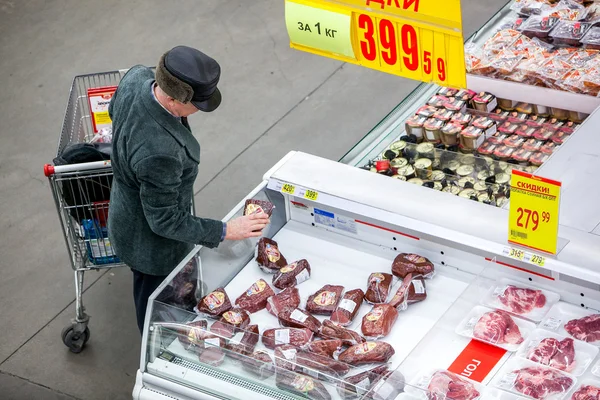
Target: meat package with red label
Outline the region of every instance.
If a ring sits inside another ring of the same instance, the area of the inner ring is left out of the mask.
[[[392,273],[396,276],[403,279],[407,275],[411,273],[414,275],[421,275],[426,278],[431,278],[434,274],[434,264],[426,258],[416,254],[401,253],[395,258],[392,265]]]
[[[264,213],[271,217],[275,205],[268,201],[249,199],[247,201],[246,199],[243,215],[249,215],[253,214]]]
[[[242,366],[245,371],[250,373],[259,379],[263,380],[269,378],[275,374],[275,366],[271,357],[266,351],[257,351],[251,355],[242,359]]]
[[[307,343],[302,349],[310,353],[312,353],[330,357],[333,358],[335,353],[340,351],[343,345],[342,340],[338,339],[325,339],[323,340],[318,340]]]
[[[310,330],[315,333],[319,333],[321,326],[321,322],[309,313],[305,311],[298,308],[286,308],[281,311],[278,315],[279,321],[282,326],[300,328],[306,328]]]
[[[258,325],[250,325],[245,328],[243,332],[238,332],[234,338],[230,339],[225,346],[225,349],[229,350],[229,353],[227,355],[237,359],[241,359],[244,358],[237,355],[247,356],[253,353],[260,336],[259,331]],[[241,336],[242,336],[240,340],[237,340],[237,336]]]
[[[343,296],[330,318],[333,322],[342,326],[347,326],[351,324],[359,310],[364,298],[364,292],[360,289],[355,289],[346,292]]]
[[[301,259],[290,264],[280,269],[273,277],[273,286],[281,290],[298,285],[310,278],[311,270],[310,266],[307,260]]]
[[[290,344],[299,347],[307,344],[312,340],[314,333],[310,330],[306,328],[276,328],[263,331],[262,341],[265,346],[270,349],[274,349],[276,346]]]
[[[353,346],[361,343],[365,343],[366,339],[356,332],[345,328],[338,325],[334,323],[329,320],[325,320],[322,325],[319,335],[323,338],[330,339],[338,339],[342,340],[344,346]]]
[[[398,316],[398,312],[395,308],[388,304],[380,304],[374,306],[372,310],[363,317],[361,328],[363,335],[368,338],[379,338],[387,336],[390,332]]]
[[[477,398],[481,395],[472,383],[467,380],[447,371],[437,371],[432,375],[427,388],[428,393],[427,393],[429,400],[473,400]]]
[[[204,313],[208,314],[212,316],[219,316],[233,307],[227,294],[223,288],[218,288],[201,299],[197,307],[198,311]]]
[[[271,239],[262,237],[257,244],[256,253],[256,262],[263,272],[274,274],[275,273],[287,265],[287,261],[280,251],[277,242]]]
[[[354,366],[373,363],[383,363],[388,361],[395,353],[394,348],[388,343],[380,341],[370,341],[352,346],[339,355],[338,360],[344,363]]]
[[[286,308],[297,308],[300,304],[301,301],[298,289],[294,287],[288,287],[279,293],[268,298],[266,307],[268,312],[277,317],[280,311]]]
[[[368,288],[364,298],[370,303],[375,304],[385,303],[387,299],[392,281],[393,278],[391,274],[383,273],[373,273],[369,276],[368,283]]]
[[[278,388],[292,392],[314,400],[330,400],[331,396],[323,384],[316,379],[302,374],[281,371],[276,374],[276,384]]]
[[[215,334],[228,338],[232,337],[240,330],[249,325],[250,321],[250,316],[244,309],[232,309],[223,313],[221,319],[217,321],[211,326],[210,331]]]
[[[245,310],[250,313],[254,313],[266,308],[268,298],[275,295],[273,290],[265,280],[259,279],[239,297],[235,301],[236,306]]]
[[[340,300],[344,288],[343,286],[329,285],[325,285],[315,293],[307,298],[306,310],[313,314],[330,316],[336,308]]]

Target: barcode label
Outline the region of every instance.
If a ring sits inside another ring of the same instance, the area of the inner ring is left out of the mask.
[[[299,310],[297,309],[296,309],[290,314],[290,318],[298,322],[303,323],[305,322],[308,317],[308,316]]]
[[[290,342],[290,330],[288,329],[281,329],[275,331],[275,343],[276,345],[283,344],[289,344]]]
[[[343,309],[351,313],[354,312],[355,309],[357,304],[353,301],[349,299],[342,299],[339,305],[339,308]]]
[[[511,230],[511,234],[512,236],[524,239],[527,239],[528,236],[527,233],[518,231],[516,230]]]
[[[291,360],[295,359],[296,355],[296,350],[294,349],[285,349],[287,350],[282,350],[282,352],[284,356],[287,360]]]
[[[550,317],[542,323],[542,327],[546,328],[550,330],[556,330],[561,326],[562,320],[552,317]]]

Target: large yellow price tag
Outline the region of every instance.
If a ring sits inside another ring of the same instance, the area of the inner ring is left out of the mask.
[[[547,253],[556,254],[557,248],[559,208],[560,202],[561,183],[556,181],[513,170],[511,181],[511,190],[509,220],[509,242]],[[546,260],[540,256],[532,255],[530,262],[542,266]]]
[[[281,192],[284,193],[291,195],[293,195],[295,191],[295,186],[291,184],[287,183],[284,183],[282,187]]]
[[[292,48],[360,65],[411,79],[436,83],[446,86],[466,88],[466,78],[460,0],[445,0],[442,8],[437,0],[340,0],[335,2],[324,0],[286,0],[286,24]]]
[[[304,195],[304,198],[312,201],[316,201],[318,198],[318,192],[308,189],[307,189]]]

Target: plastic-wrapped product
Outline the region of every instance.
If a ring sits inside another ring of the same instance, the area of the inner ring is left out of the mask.
[[[270,349],[274,349],[276,346],[288,344],[298,347],[305,345],[312,340],[314,333],[310,330],[306,328],[275,328],[273,329],[268,329],[263,332],[262,341],[265,346]]]
[[[389,303],[393,307],[401,311],[406,310],[408,306],[408,298],[409,288],[411,284],[413,277],[412,273],[408,273],[404,278],[400,283],[400,284],[394,295]]]
[[[212,316],[219,316],[232,307],[231,302],[227,294],[223,288],[218,288],[201,299],[197,306],[197,309],[199,312],[208,314]]]
[[[278,313],[278,318],[282,326],[300,328],[306,328],[310,330],[315,333],[319,333],[321,326],[321,322],[309,313],[305,311],[298,308],[286,308]]]
[[[273,286],[281,290],[290,287],[298,285],[310,278],[311,270],[308,260],[302,259],[292,263],[280,269],[273,277]]]
[[[339,355],[338,360],[347,364],[355,366],[376,363],[386,363],[395,353],[394,348],[388,343],[380,341],[369,341],[367,342],[355,345],[349,348]]]
[[[265,280],[259,279],[241,295],[235,301],[236,306],[245,310],[250,313],[254,313],[266,308],[267,304],[268,298],[275,295],[273,290]]]
[[[238,333],[226,343],[225,348],[229,351],[228,355],[239,360],[243,358],[238,355],[247,356],[253,353],[260,336],[258,325],[248,325],[243,332]],[[241,338],[237,337],[241,336]]]
[[[559,19],[555,17],[543,16],[533,16],[526,21],[522,26],[521,32],[525,35],[531,38],[535,37],[544,39],[549,37],[550,33],[558,23]]]
[[[368,283],[368,287],[367,291],[365,295],[365,300],[373,304],[384,303],[387,299],[392,281],[393,278],[391,274],[383,273],[373,273],[369,276]]]
[[[380,304],[374,306],[372,310],[363,317],[361,328],[363,335],[368,338],[377,339],[387,336],[390,332],[398,316],[398,312],[395,308],[388,304]]]
[[[563,302],[559,302],[552,307],[541,322],[539,327],[544,329],[562,334],[566,334],[578,340],[592,344],[596,346],[600,346],[600,314]]]
[[[585,36],[581,39],[581,43],[585,46],[586,49],[600,50],[600,27],[594,26],[588,30]]]
[[[239,331],[248,326],[250,322],[250,317],[247,311],[238,308],[229,310],[223,313],[221,319],[213,323],[210,329],[211,332],[224,337],[231,338]]]
[[[308,297],[306,307],[307,311],[313,314],[330,316],[336,308],[341,298],[344,287],[336,285],[325,285],[315,293]]]
[[[334,323],[329,320],[325,320],[322,325],[319,335],[320,337],[328,339],[338,339],[342,340],[344,346],[353,346],[361,343],[365,343],[366,339],[356,332],[345,328]]]
[[[490,56],[495,55],[499,53],[506,48],[510,48],[513,43],[521,36],[521,33],[515,30],[511,29],[504,29],[499,31],[487,41],[483,46],[483,51],[486,56]]]
[[[382,400],[394,400],[405,390],[405,377],[398,371],[388,372],[384,377],[383,377],[374,383],[363,399]]]
[[[295,308],[299,306],[301,301],[298,289],[294,287],[288,287],[279,293],[268,298],[266,307],[268,311],[275,316],[277,316],[279,312],[285,308]]]
[[[247,357],[242,358],[242,366],[245,371],[250,373],[259,379],[263,380],[269,378],[275,374],[275,366],[271,357],[266,351],[258,351]]]
[[[330,400],[331,396],[323,384],[316,379],[305,375],[281,371],[276,374],[276,384],[278,388],[302,395],[311,399],[318,400]]]
[[[278,367],[291,371],[295,371],[308,374],[317,378],[321,377],[324,379],[338,378],[348,373],[350,366],[343,362],[334,359],[330,357],[307,352],[290,345],[283,345],[275,348],[275,362]]]
[[[373,385],[383,378],[388,374],[389,370],[387,365],[381,365],[346,378],[338,383],[337,388],[338,393],[342,399],[346,400],[363,399],[365,394],[373,387]]]
[[[198,321],[189,322],[185,328],[178,329],[178,335],[177,337],[179,341],[186,350],[192,346],[202,345],[204,338],[211,335],[207,330],[208,324],[206,320],[196,320]]]
[[[396,256],[392,265],[392,273],[396,276],[402,279],[411,272],[414,276],[420,275],[426,278],[431,278],[434,274],[434,264],[426,258],[416,254],[411,254],[403,253]]]
[[[310,342],[306,344],[302,347],[306,352],[317,354],[334,358],[334,354],[340,351],[343,345],[341,339],[326,339],[322,340],[318,340]]]
[[[572,400],[600,400],[600,382],[594,380],[588,379],[581,383],[573,392],[570,398]]]
[[[330,318],[333,322],[343,326],[347,326],[351,324],[359,309],[364,299],[364,292],[360,289],[355,289],[346,292],[343,296]]]
[[[474,400],[481,397],[482,387],[478,384],[463,377],[445,370],[434,370],[421,374],[413,385],[422,390],[426,390],[428,400]],[[410,388],[411,392],[416,389]]]
[[[407,299],[408,304],[413,304],[425,300],[427,297],[427,293],[425,281],[422,276],[418,276],[412,280],[409,286],[409,289]]]
[[[263,272],[270,273],[275,273],[287,265],[287,261],[280,251],[277,242],[268,238],[262,237],[257,244],[256,253],[256,262]]]
[[[274,208],[275,208],[273,204],[267,201],[260,200],[248,199],[247,201],[246,199],[243,215],[257,214],[262,212],[266,214],[270,217],[272,214]]]

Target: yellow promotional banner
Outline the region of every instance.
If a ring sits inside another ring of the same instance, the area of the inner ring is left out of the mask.
[[[466,78],[462,29],[459,0],[447,0],[442,7],[436,0],[383,0],[379,1],[365,0],[326,1],[310,0],[286,0],[286,24],[292,48],[352,63],[415,80],[437,83],[448,87],[466,88]]]
[[[557,250],[559,207],[560,203],[561,183],[556,181],[532,175],[521,171],[512,170],[509,221],[509,242],[547,253],[556,254]]]

